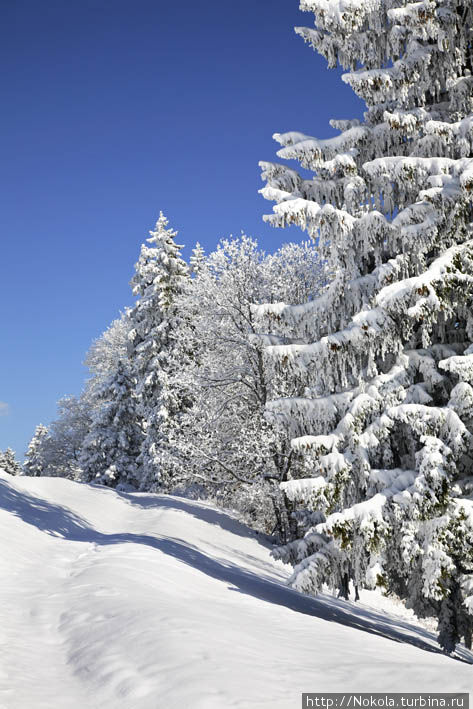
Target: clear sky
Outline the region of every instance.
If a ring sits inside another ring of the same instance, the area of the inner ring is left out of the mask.
[[[323,138],[333,134],[328,119],[361,116],[362,105],[334,71],[293,33],[294,25],[312,24],[313,15],[299,12],[297,0],[198,0],[1,0],[0,54],[3,70],[0,148],[2,273],[0,305],[2,326],[0,396],[0,449],[13,446],[21,459],[37,422],[48,424],[55,416],[55,402],[65,394],[79,394],[87,372],[81,363],[90,344],[132,299],[129,282],[141,245],[162,209],[179,235],[186,258],[196,240],[211,251],[220,237],[245,232],[257,238],[266,251],[303,236],[298,229],[275,230],[262,223],[262,215],[272,207],[257,194],[261,184],[258,160],[276,160],[272,133],[297,130]]]

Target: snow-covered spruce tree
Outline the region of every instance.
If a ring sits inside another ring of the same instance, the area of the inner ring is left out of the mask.
[[[283,370],[296,371],[307,380],[304,397],[269,402],[269,413],[291,435],[293,451],[305,461],[305,478],[283,484],[284,492],[306,516],[301,538],[280,549],[279,556],[295,566],[292,583],[302,591],[315,592],[325,583],[347,593],[349,579],[359,585],[381,585],[405,598],[418,614],[438,616],[440,644],[449,652],[462,637],[470,646],[473,626],[473,235],[472,231],[473,157],[472,3],[468,0],[302,0],[301,9],[315,13],[315,29],[297,28],[297,32],[334,66],[339,63],[350,71],[342,77],[367,104],[364,120],[332,121],[340,136],[322,141],[297,133],[276,134],[281,159],[295,159],[316,174],[307,180],[281,164],[262,163],[265,197],[278,202],[267,220],[276,227],[296,223],[318,240],[335,278],[324,296],[303,307],[266,306],[260,312],[311,338],[313,344],[269,347],[268,355]]]
[[[121,361],[117,364],[116,371],[105,380],[98,396],[99,404],[93,413],[90,430],[83,443],[79,462],[84,480],[88,482],[95,482],[114,487],[125,484],[137,486],[139,482],[138,467],[137,461],[142,441],[142,430],[137,420],[136,399],[134,392],[134,383],[129,373],[125,362]]]
[[[205,251],[198,241],[192,251],[192,254],[189,260],[189,270],[191,275],[197,275],[203,264],[205,260]]]
[[[7,448],[4,452],[0,451],[0,469],[4,470],[7,473],[14,476],[21,474],[21,467],[20,463],[16,459],[15,452],[11,448]]]
[[[143,243],[139,260],[135,267],[135,274],[131,282],[133,294],[138,296],[138,300],[128,314],[131,327],[129,335],[129,352],[139,405],[139,409],[145,435],[139,460],[141,469],[140,486],[144,491],[167,485],[172,473],[172,457],[168,442],[167,430],[171,419],[179,412],[182,403],[170,380],[174,367],[178,365],[172,355],[174,340],[171,336],[179,321],[179,314],[174,302],[189,277],[187,265],[180,256],[180,246],[175,243],[176,232],[168,227],[168,221],[161,212],[154,231],[150,232],[149,246]]]
[[[48,428],[42,424],[39,424],[36,428],[33,436],[29,444],[28,449],[25,455],[25,460],[23,468],[25,475],[36,477],[43,475],[46,466],[45,449],[49,436]]]

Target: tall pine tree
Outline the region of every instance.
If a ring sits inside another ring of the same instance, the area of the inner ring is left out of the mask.
[[[137,419],[136,398],[133,389],[133,381],[124,362],[119,361],[115,372],[106,379],[97,395],[99,404],[93,413],[90,430],[83,443],[79,462],[84,479],[89,482],[96,482],[114,487],[121,484],[139,485],[139,470],[138,459],[142,438],[142,432]]]
[[[299,225],[317,240],[335,278],[325,294],[304,307],[264,306],[264,316],[279,320],[311,344],[269,347],[268,354],[282,371],[289,369],[306,382],[303,397],[271,401],[268,413],[292,435],[292,449],[304,465],[304,477],[282,484],[286,496],[299,509],[299,538],[279,550],[279,557],[294,564],[293,584],[302,591],[315,592],[326,582],[347,596],[349,584],[386,587],[408,600],[418,614],[438,616],[440,644],[449,652],[462,637],[470,645],[473,625],[473,239],[472,227],[473,155],[472,6],[470,0],[347,0],[302,0],[301,9],[315,13],[315,28],[297,28],[297,32],[335,67],[338,63],[350,71],[342,77],[367,104],[364,120],[332,121],[340,136],[322,141],[296,132],[273,136],[283,146],[277,156],[297,161],[315,174],[310,180],[282,164],[262,163],[265,197],[278,202],[267,220],[275,226]]]
[[[169,445],[167,431],[170,419],[180,410],[179,396],[170,383],[170,375],[175,365],[172,355],[174,345],[173,336],[179,317],[174,301],[189,277],[187,265],[180,256],[181,247],[175,243],[176,231],[168,228],[168,221],[161,211],[154,231],[150,232],[149,246],[143,243],[139,260],[135,267],[135,273],[131,283],[134,295],[139,297],[128,315],[131,326],[129,354],[132,364],[144,433],[140,456],[141,476],[141,488],[147,490],[163,486],[172,476],[172,453]]]
[[[24,471],[25,475],[37,477],[42,475],[46,467],[45,450],[49,436],[48,428],[42,424],[39,424],[36,428],[33,436],[30,442],[25,456]]]

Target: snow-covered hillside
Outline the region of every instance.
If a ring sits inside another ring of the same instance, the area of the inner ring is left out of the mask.
[[[243,709],[295,709],[300,707],[301,692],[346,691],[467,691],[471,688],[473,655],[462,649],[454,660],[439,653],[433,634],[402,617],[323,596],[313,600],[283,586],[289,570],[270,559],[268,547],[254,534],[231,517],[205,504],[169,496],[126,494],[55,478],[15,478],[0,472],[0,533],[2,541],[0,560],[0,709],[172,709],[185,706],[195,709],[223,709],[228,706]]]

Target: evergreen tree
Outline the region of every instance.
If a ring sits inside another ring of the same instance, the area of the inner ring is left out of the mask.
[[[128,315],[131,327],[129,335],[129,355],[132,363],[144,433],[140,456],[141,476],[141,488],[149,490],[165,483],[172,475],[172,466],[167,431],[170,420],[179,411],[180,403],[170,384],[170,376],[174,365],[172,354],[174,344],[173,333],[178,324],[179,314],[174,304],[177,297],[189,277],[187,266],[180,256],[181,247],[175,243],[176,231],[167,228],[168,221],[161,212],[154,231],[150,232],[149,245],[143,244],[139,260],[135,267],[135,274],[131,282],[133,293],[140,297]]]
[[[23,467],[25,475],[36,477],[43,475],[46,464],[45,453],[45,446],[47,443],[49,436],[48,428],[41,424],[39,424],[36,428],[33,436],[29,444],[26,454],[26,459]]]
[[[336,0],[302,0],[301,9],[315,13],[316,29],[297,28],[297,32],[335,67],[338,62],[350,71],[342,77],[367,104],[364,120],[332,121],[340,136],[322,141],[296,132],[273,136],[283,147],[277,154],[315,172],[312,180],[281,164],[263,163],[264,197],[278,202],[267,220],[275,226],[298,224],[317,240],[334,278],[326,294],[303,307],[265,306],[264,314],[309,337],[312,343],[269,347],[268,356],[283,371],[292,371],[305,381],[305,396],[271,401],[268,413],[292,435],[292,450],[304,466],[304,476],[281,485],[289,500],[298,507],[299,538],[279,550],[279,557],[294,564],[293,584],[303,591],[314,592],[326,583],[347,595],[350,579],[357,585],[380,585],[404,597],[419,615],[433,615],[439,618],[439,640],[447,652],[462,638],[470,645],[473,625],[473,236],[472,231],[473,147],[472,5],[470,0],[385,0],[340,2]]]
[[[197,275],[202,267],[205,260],[205,253],[202,247],[198,241],[192,251],[192,254],[189,260],[189,270],[191,275]]]
[[[106,379],[98,396],[101,403],[93,413],[90,431],[86,437],[82,447],[79,463],[82,470],[84,480],[103,484],[114,487],[120,484],[129,484],[136,486],[139,480],[137,459],[139,455],[142,438],[142,431],[137,421],[135,396],[133,392],[133,381],[128,373],[124,362],[120,361],[115,372]]]
[[[20,463],[16,459],[15,452],[10,448],[8,448],[3,452],[0,451],[0,469],[4,470],[8,474],[16,476],[21,474],[21,467]]]

